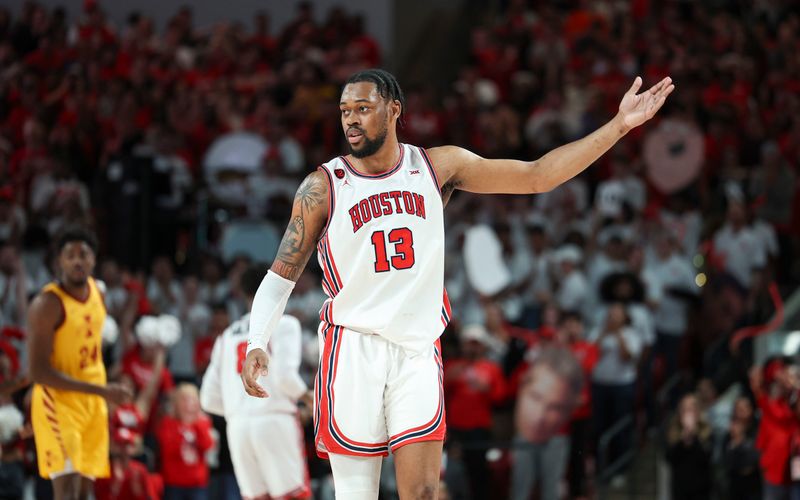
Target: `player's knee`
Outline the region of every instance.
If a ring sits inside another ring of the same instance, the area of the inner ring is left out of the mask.
[[[417,484],[411,487],[410,498],[409,500],[434,500],[437,496],[437,492],[438,482],[428,481]]]
[[[80,481],[68,476],[69,477],[60,478],[53,481],[53,494],[54,500],[82,500],[80,497]]]

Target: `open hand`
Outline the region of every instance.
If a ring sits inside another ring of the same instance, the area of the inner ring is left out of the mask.
[[[244,363],[241,376],[245,390],[249,395],[262,398],[268,397],[267,393],[261,385],[257,381],[258,377],[262,375],[267,375],[268,371],[268,358],[266,352],[261,349],[253,349],[247,356]]]
[[[675,88],[670,77],[667,77],[644,92],[637,94],[642,84],[642,78],[637,76],[628,92],[624,95],[619,107],[619,115],[623,123],[628,129],[636,127],[651,119],[662,106],[665,102],[667,97]]]
[[[102,395],[107,400],[118,405],[122,404],[129,400],[133,396],[128,387],[118,383],[110,383],[103,387]]]

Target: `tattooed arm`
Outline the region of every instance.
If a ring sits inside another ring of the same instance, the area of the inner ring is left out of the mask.
[[[299,188],[295,196],[290,220],[281,242],[277,255],[270,270],[291,281],[297,281],[314,250],[326,222],[328,214],[328,182],[325,175],[319,171],[315,171],[307,176]]]
[[[266,375],[269,362],[267,354],[269,339],[281,318],[291,291],[306,265],[324,228],[328,214],[328,182],[325,175],[318,170],[307,176],[298,189],[293,204],[292,215],[271,268],[256,292],[250,314],[247,355],[241,373],[243,385],[249,395],[262,398],[269,396],[258,381],[259,375]]]

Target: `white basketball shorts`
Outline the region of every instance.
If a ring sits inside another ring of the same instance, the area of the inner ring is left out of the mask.
[[[322,322],[320,326],[320,366],[315,382],[315,441],[317,453],[323,459],[331,453],[359,456],[385,456],[401,447],[415,442],[444,440],[446,427],[442,381],[443,373],[440,343],[438,339],[428,350],[418,355],[410,356],[400,347],[377,335],[364,334]]]
[[[271,498],[309,498],[311,494],[302,429],[296,416],[288,413],[275,413],[263,415],[233,418],[227,422],[227,431],[230,453],[241,495],[247,499],[267,495]]]

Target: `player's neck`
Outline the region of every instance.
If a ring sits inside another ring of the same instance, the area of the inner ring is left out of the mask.
[[[89,298],[90,290],[89,286],[88,281],[82,284],[77,285],[71,284],[64,280],[59,281],[59,286],[69,295],[77,300],[81,302],[85,302]]]
[[[347,158],[355,168],[360,171],[371,175],[380,174],[393,168],[399,160],[400,154],[399,142],[396,137],[391,137],[387,136],[386,140],[379,150],[375,154],[362,158],[357,158],[351,154]]]

